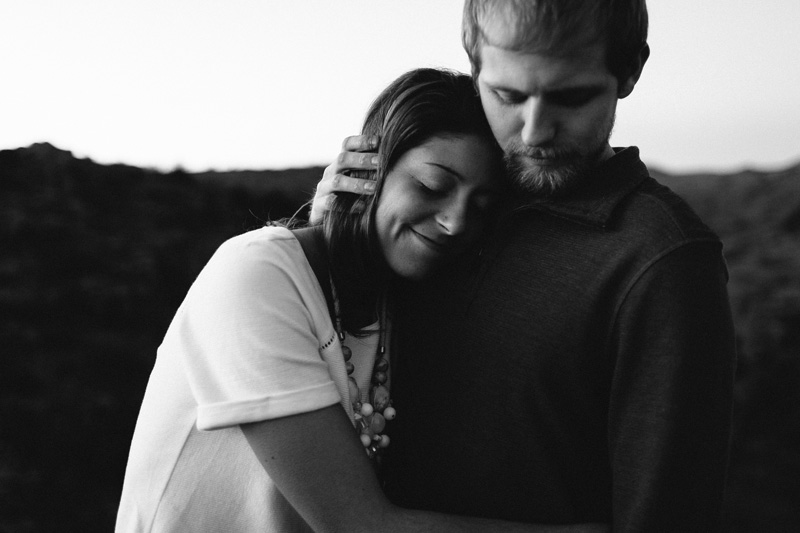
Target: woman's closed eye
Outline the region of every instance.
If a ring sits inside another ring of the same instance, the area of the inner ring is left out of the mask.
[[[427,177],[415,177],[418,187],[425,193],[431,195],[442,195],[447,193],[452,186],[444,180]]]

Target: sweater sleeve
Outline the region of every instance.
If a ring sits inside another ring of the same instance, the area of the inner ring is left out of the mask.
[[[647,268],[633,286],[619,312],[617,323],[617,349],[609,415],[609,445],[613,482],[613,531],[716,531],[719,526],[729,451],[735,359],[733,324],[726,290],[727,274],[718,243],[706,242],[688,243],[666,254]]]
[[[327,328],[319,323],[320,309],[327,309],[299,245],[290,234],[271,231],[275,228],[265,228],[229,240],[220,247],[197,278],[171,325],[161,349],[178,350],[197,405],[197,428],[207,430],[291,415],[319,409],[340,402],[339,394],[320,351]]]

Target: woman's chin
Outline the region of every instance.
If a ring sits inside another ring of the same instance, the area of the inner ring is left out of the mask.
[[[434,262],[426,262],[423,264],[418,263],[397,265],[396,267],[391,267],[394,274],[408,281],[423,281],[431,277],[443,267],[445,262],[443,261],[438,261]]]

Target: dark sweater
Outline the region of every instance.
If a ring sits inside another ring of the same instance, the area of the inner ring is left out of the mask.
[[[521,205],[495,232],[479,258],[406,291],[400,303],[393,394],[398,414],[391,431],[392,444],[384,469],[387,495],[399,505],[454,513],[541,523],[609,522],[616,531],[711,531],[718,528],[728,456],[735,361],[734,335],[726,289],[727,275],[720,241],[678,196],[649,177],[636,148],[627,148],[602,164],[584,187],[568,198]]]

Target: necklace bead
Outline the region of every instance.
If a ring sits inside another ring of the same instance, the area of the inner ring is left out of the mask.
[[[383,385],[379,385],[372,388],[370,392],[370,400],[376,410],[383,413],[390,403],[389,390]]]
[[[384,338],[385,316],[385,302],[383,302],[379,319],[378,338],[378,344],[367,396],[370,401],[361,403],[361,391],[354,377],[355,365],[351,360],[353,355],[351,348],[344,344],[346,336],[342,326],[340,307],[332,277],[330,281],[333,295],[335,318],[334,323],[341,347],[348,377],[348,390],[351,404],[353,408],[355,426],[367,454],[371,459],[379,456],[380,450],[385,449],[390,443],[389,437],[383,433],[387,421],[396,418],[396,411],[391,405],[389,390],[386,385],[390,366],[388,360],[385,356]]]
[[[384,416],[380,413],[374,412],[370,418],[370,429],[376,434],[380,435],[385,428],[386,422]]]
[[[360,412],[362,416],[368,416],[372,415],[374,411],[373,406],[369,403],[363,403],[361,407]]]

